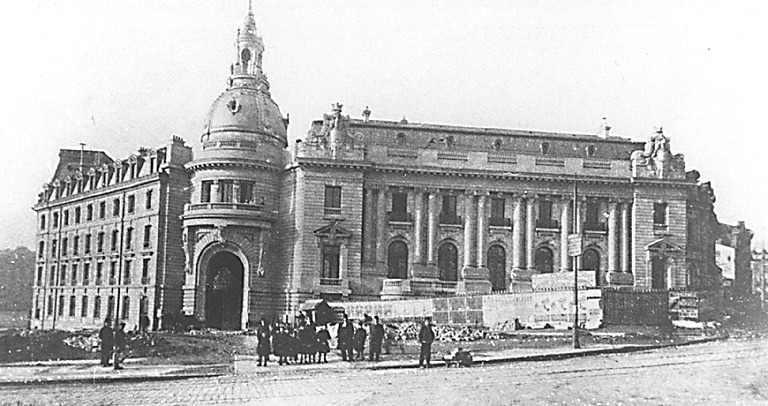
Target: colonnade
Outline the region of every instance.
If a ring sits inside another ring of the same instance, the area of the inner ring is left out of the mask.
[[[574,262],[568,254],[568,235],[574,233],[584,234],[584,214],[586,197],[577,200],[575,231],[573,218],[574,214],[573,200],[571,196],[540,196],[524,193],[505,193],[497,196],[505,199],[505,216],[510,216],[506,208],[511,208],[511,261],[512,279],[519,277],[530,279],[530,273],[535,273],[536,229],[536,206],[542,198],[558,204],[560,211],[553,211],[553,218],[559,219],[558,230],[546,229],[550,232],[554,231],[559,233],[559,270],[563,272],[573,271]],[[409,248],[412,267],[437,265],[442,192],[437,189],[417,188],[408,191],[409,207],[413,208],[413,233]],[[460,269],[487,268],[487,252],[489,241],[489,226],[491,194],[487,191],[472,190],[461,193],[450,193],[458,199],[463,199],[463,220],[463,257],[460,251]],[[392,189],[380,186],[365,189],[364,204],[363,262],[384,264],[387,260],[388,212],[392,198]],[[609,199],[607,209],[607,272],[631,272],[630,248],[631,202],[626,200]],[[581,267],[580,261],[576,261],[576,266]]]

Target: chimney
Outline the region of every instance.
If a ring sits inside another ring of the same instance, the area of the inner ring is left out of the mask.
[[[370,118],[371,111],[370,111],[368,106],[366,106],[362,113],[364,121],[364,122],[368,122]]]

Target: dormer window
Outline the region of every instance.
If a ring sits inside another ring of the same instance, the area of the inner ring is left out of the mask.
[[[585,148],[586,154],[589,157],[594,157],[596,152],[596,148],[594,145],[590,145]]]
[[[404,146],[406,143],[406,134],[404,133],[398,133],[396,136],[396,142],[398,146]]]
[[[547,142],[542,142],[540,145],[540,150],[543,155],[547,155],[549,153],[550,149],[550,144]]]

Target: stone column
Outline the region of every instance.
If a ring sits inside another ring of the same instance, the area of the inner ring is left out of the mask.
[[[216,203],[220,202],[219,186],[219,182],[218,180],[214,180],[211,185],[210,198],[210,202]]]
[[[467,192],[464,197],[464,239],[463,243],[464,247],[463,256],[464,259],[463,264],[463,269],[475,267],[475,257],[476,251],[475,240],[477,229],[476,221],[477,219],[476,198],[471,192]]]
[[[570,233],[572,220],[571,219],[571,201],[565,198],[561,200],[562,204],[560,223],[561,230],[560,241],[560,258],[561,272],[567,272],[571,271],[571,259],[568,252],[568,236]]]
[[[518,271],[524,268],[523,264],[524,234],[523,209],[522,198],[519,196],[512,196],[513,208],[512,220],[513,220],[512,267],[513,271]]]
[[[427,259],[428,265],[435,266],[437,265],[437,255],[438,233],[439,211],[439,205],[438,201],[439,197],[437,190],[429,190],[428,205],[428,224]]]
[[[535,228],[535,224],[534,217],[535,219],[534,210],[535,199],[533,196],[526,198],[526,234],[525,236],[526,242],[525,246],[526,250],[526,266],[528,270],[535,270],[534,250]]]
[[[607,244],[608,250],[608,272],[613,273],[617,272],[619,268],[619,264],[618,235],[619,220],[617,204],[615,201],[609,201],[608,206],[609,211],[608,228],[608,240]]]
[[[423,246],[422,242],[423,238],[424,218],[424,210],[423,193],[421,189],[416,189],[413,194],[414,204],[414,215],[413,252],[413,265],[421,265],[424,263],[423,256]]]
[[[240,199],[240,192],[239,194],[240,188],[240,183],[238,180],[234,180],[236,181],[233,181],[232,202],[239,203],[243,203]]]
[[[376,239],[376,262],[379,264],[385,264],[386,262],[387,229],[388,223],[387,214],[387,210],[389,203],[389,192],[386,188],[378,189],[377,196],[377,223],[376,230],[377,228]]]
[[[376,232],[376,206],[374,198],[374,190],[370,188],[364,188],[363,193],[364,206],[363,233],[363,263],[369,265],[375,262]]]
[[[476,245],[477,249],[476,260],[476,264],[477,268],[487,268],[487,254],[488,232],[488,203],[489,199],[487,191],[479,196],[478,200],[477,217],[477,238]]]
[[[620,239],[621,259],[621,270],[625,273],[631,273],[630,243],[630,203],[626,202],[621,204],[621,235]]]

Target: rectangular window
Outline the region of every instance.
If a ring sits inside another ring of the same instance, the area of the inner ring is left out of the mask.
[[[91,234],[87,234],[85,237],[85,240],[84,251],[86,254],[90,253],[91,249]]]
[[[53,314],[53,296],[51,295],[48,296],[47,309],[47,314],[48,316],[52,316]]]
[[[112,205],[113,211],[113,216],[119,216],[120,214],[120,199],[118,198],[114,199],[113,200],[113,207]]]
[[[61,266],[60,264],[60,274],[58,286],[62,286],[66,284],[67,276],[67,266],[66,264],[62,264]]]
[[[152,226],[147,224],[144,228],[143,243],[143,247],[145,248],[149,248],[151,244],[151,232]]]
[[[86,207],[86,221],[92,221],[93,217],[93,206],[92,204],[88,204]]]
[[[218,182],[219,194],[219,201],[228,203],[233,202],[233,198],[234,182],[229,180],[222,180]]]
[[[392,213],[407,213],[407,193],[392,193]]]
[[[114,316],[115,304],[115,297],[111,295],[108,298],[108,300],[107,317],[111,318]]]
[[[60,317],[64,315],[64,307],[65,297],[62,295],[59,296],[58,311],[58,316],[60,316]]]
[[[88,313],[88,296],[82,296],[81,311],[81,317],[86,318]]]
[[[442,198],[442,203],[440,217],[440,223],[447,224],[458,224],[457,207],[457,196],[445,195]]]
[[[246,181],[239,181],[239,202],[244,203],[249,203],[247,204],[253,203],[254,182]]]
[[[134,228],[130,227],[126,230],[125,245],[126,243],[126,250],[132,250],[133,233],[133,229]]]
[[[68,238],[64,238],[62,241],[61,251],[61,255],[65,257],[68,255],[68,242],[69,242]]]
[[[540,200],[539,203],[539,207],[537,223],[537,227],[552,229],[558,227],[558,222],[553,219],[552,202],[547,200]]]
[[[45,214],[41,214],[40,219],[40,228],[41,230],[45,230],[46,228],[46,216]]]
[[[601,223],[599,213],[599,202],[593,201],[587,201],[585,211],[585,229],[594,231],[597,230],[601,230]]]
[[[339,279],[339,246],[331,245],[323,245],[323,264],[322,277],[330,279]]]
[[[201,203],[207,203],[211,201],[211,191],[213,182],[211,181],[202,181],[201,190]]]
[[[119,230],[115,229],[112,231],[111,248],[112,251],[116,251],[118,246],[119,238]]]
[[[65,210],[63,213],[63,226],[68,226],[69,224],[69,210]]]
[[[79,224],[81,220],[81,209],[79,206],[75,208],[74,221],[75,224]]]
[[[152,191],[151,189],[146,192],[145,201],[145,209],[149,210],[152,209],[152,203],[153,189]]]
[[[55,265],[50,267],[49,281],[49,285],[53,286],[54,284],[55,286],[56,267]]]
[[[116,279],[117,267],[117,262],[115,261],[111,261],[110,266],[109,284],[112,285],[116,285],[117,283]]]
[[[41,266],[40,265],[37,269],[37,278],[36,278],[38,287],[39,286],[42,285],[43,275],[43,267]]]
[[[56,212],[54,213],[53,214],[53,228],[57,228],[59,225],[59,214],[60,213]]]
[[[127,200],[126,209],[128,213],[134,213],[135,209],[135,195],[128,195]]]
[[[53,239],[51,243],[51,254],[53,258],[54,260],[57,254],[57,240],[55,239]]]
[[[89,286],[90,278],[90,263],[86,263],[84,264],[83,273],[83,285],[87,286],[88,284]]]
[[[93,318],[96,319],[100,319],[101,317],[101,297],[97,295],[94,299]]]
[[[327,210],[329,208],[337,209],[341,209],[341,193],[342,189],[338,186],[325,186],[324,206]]]
[[[491,198],[490,225],[495,226],[505,226],[510,224],[506,219],[505,206],[506,202],[504,198]]]
[[[148,258],[144,258],[142,262],[142,284],[148,284],[149,282],[148,278],[149,272],[150,259]]]
[[[99,203],[99,218],[101,219],[105,218],[106,208],[106,202],[103,201]]]
[[[75,316],[76,306],[76,296],[72,295],[69,299],[69,317],[73,317]]]
[[[38,296],[35,300],[35,319],[39,320],[41,317],[41,312],[39,300],[41,299]]]
[[[44,241],[40,241],[38,247],[38,258],[42,259],[43,258],[44,258],[45,243]]]
[[[78,255],[79,251],[79,236],[75,236],[73,239],[73,244],[72,251],[73,255]]]
[[[131,269],[132,261],[130,260],[126,260],[125,263],[125,268],[123,271],[123,284],[127,284],[125,285],[131,284]]]
[[[122,312],[121,318],[124,320],[129,318],[130,310],[130,297],[128,296],[124,296],[123,301],[123,306],[121,310]]]
[[[71,280],[71,284],[72,286],[76,286],[77,284],[78,264],[73,264],[72,267]]]
[[[103,272],[103,263],[101,262],[97,262],[96,269],[96,282],[97,286],[102,284]]]
[[[667,225],[668,217],[667,211],[668,207],[666,203],[654,203],[654,225]]]

